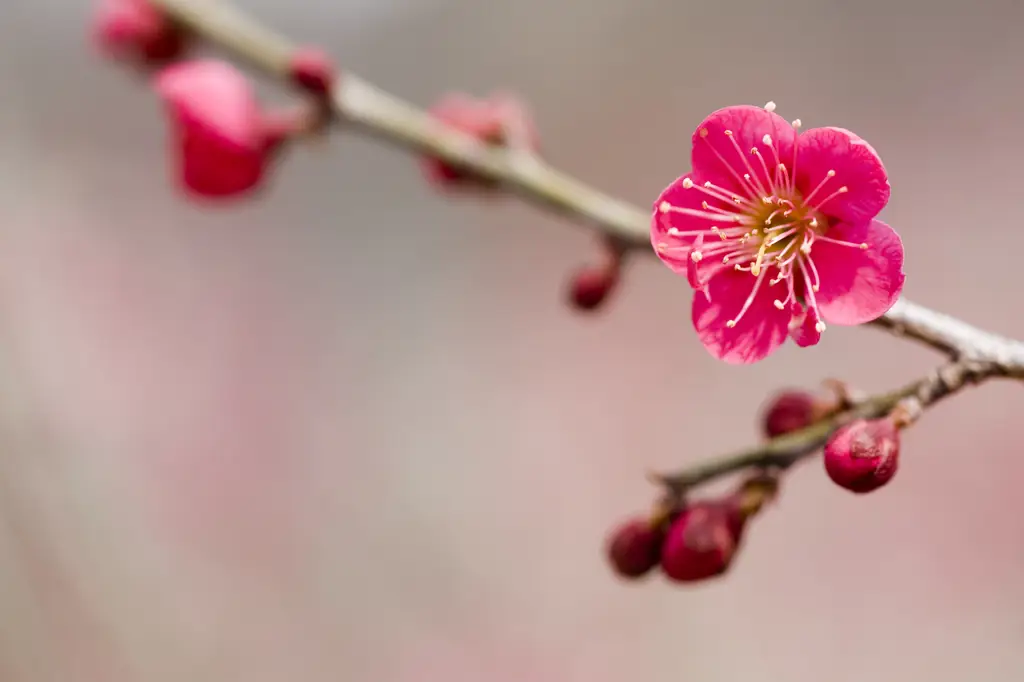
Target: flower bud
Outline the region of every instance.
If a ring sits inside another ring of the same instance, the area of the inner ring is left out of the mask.
[[[619,272],[617,267],[610,267],[606,265],[600,267],[592,266],[582,268],[573,275],[570,281],[569,296],[569,303],[578,310],[587,311],[595,310],[601,306],[615,288],[619,280]]]
[[[155,79],[155,88],[165,102],[170,117],[172,151],[181,186],[193,196],[224,198],[248,193],[260,184],[281,142],[289,136],[289,119],[263,111],[257,100],[252,85],[244,75],[228,63],[211,60],[202,60],[176,64],[163,70]],[[303,117],[292,117],[295,129],[303,125]]]
[[[634,579],[644,576],[659,562],[664,533],[659,525],[643,517],[629,521],[618,527],[609,538],[607,545],[607,556],[615,572],[623,578]]]
[[[178,57],[184,51],[186,40],[185,32],[162,11],[146,0],[102,0],[98,5],[93,21],[93,37],[99,48],[106,53],[116,57],[136,60],[144,64],[160,64],[169,62]]]
[[[707,579],[723,574],[729,567],[741,541],[747,517],[733,500],[697,502],[683,511],[670,527],[662,549],[661,566],[663,573],[674,582],[693,582]]]
[[[483,143],[498,146],[520,146],[535,152],[539,147],[539,140],[535,126],[525,106],[511,95],[497,94],[485,99],[476,99],[458,93],[447,95],[431,108],[429,113],[435,120],[470,136]],[[425,172],[431,181],[442,187],[470,186],[489,189],[496,186],[495,182],[439,158],[427,156],[425,160]]]
[[[293,83],[312,95],[319,97],[326,97],[330,95],[337,78],[337,71],[333,60],[328,54],[316,48],[306,47],[298,49],[292,56],[289,66],[289,74]]]
[[[824,460],[826,471],[834,483],[855,493],[866,493],[878,489],[890,481],[897,471],[900,442],[899,432],[893,420],[887,417],[880,419],[855,421],[838,429],[831,437],[825,447]]]
[[[772,398],[763,414],[763,430],[768,437],[772,438],[807,427],[819,418],[820,413],[818,405],[820,399],[814,394],[804,391],[794,389],[781,392]]]

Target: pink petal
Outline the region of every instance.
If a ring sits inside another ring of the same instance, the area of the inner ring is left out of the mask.
[[[704,296],[695,295],[692,309],[692,321],[702,343],[713,356],[730,364],[750,364],[765,358],[785,342],[788,332],[788,326],[791,316],[788,310],[778,310],[774,304],[777,290],[763,283],[751,306],[734,328],[727,328],[726,322],[738,315],[752,289],[755,279],[750,273],[733,270],[729,270],[714,276],[708,284],[709,300]]]
[[[794,303],[794,315],[789,326],[789,336],[801,347],[807,347],[815,345],[820,341],[822,333],[818,328],[818,324],[821,320],[816,308],[805,309],[798,303]]]
[[[252,85],[243,73],[228,63],[215,60],[197,60],[177,64],[162,70],[155,80],[155,88],[164,99],[178,123],[190,129],[199,128],[222,139],[224,143],[248,149],[256,149],[263,146],[263,129],[259,106]]]
[[[684,179],[690,179],[696,184],[704,181],[692,172],[677,179],[662,192],[654,203],[651,224],[651,241],[655,252],[668,267],[678,274],[687,275],[689,255],[698,234],[674,235],[669,234],[670,227],[682,232],[704,232],[722,221],[675,212],[661,212],[660,207],[663,202],[668,202],[671,206],[702,211],[702,202],[707,200],[710,206],[721,207],[724,203],[708,196],[695,188],[686,189],[683,185]]]
[[[204,128],[183,128],[173,133],[180,181],[182,186],[192,194],[211,198],[236,196],[256,187],[264,177],[271,156],[261,150],[250,150],[231,145],[226,145],[223,138]]]
[[[772,194],[770,174],[773,178],[778,162],[784,163],[791,171],[796,134],[790,123],[778,115],[759,107],[741,105],[723,108],[712,113],[698,126],[692,137],[693,150],[691,160],[693,171],[704,178],[745,196],[759,197],[765,194]],[[745,173],[759,180],[760,188],[754,188],[742,178]],[[759,158],[750,152],[754,147],[758,148],[769,171],[767,176]],[[765,134],[770,136],[777,154],[764,141]],[[725,131],[732,131],[732,141]]]
[[[839,325],[857,325],[876,319],[891,308],[901,292],[905,278],[903,271],[904,251],[900,236],[888,225],[876,219],[866,223],[857,224],[841,223],[831,227],[826,234],[827,238],[870,245],[865,249],[840,245],[818,240],[814,242],[811,255],[820,277],[820,289],[816,297],[822,315],[827,322]]]
[[[693,289],[700,292],[710,301],[710,295],[707,284],[714,273],[714,266],[709,267],[707,259],[694,260],[693,253],[701,250],[704,244],[704,235],[700,234],[693,243],[693,250],[690,257],[687,260],[687,278],[688,282]]]
[[[861,223],[876,217],[888,202],[891,190],[883,163],[873,147],[853,133],[843,128],[827,127],[808,130],[799,137],[799,153],[796,172],[796,186],[806,198],[825,179],[825,184],[814,194],[809,203],[816,205],[827,199],[820,209],[824,214],[844,222]],[[847,187],[847,192],[828,198],[841,187]],[[827,172],[835,170],[835,177],[827,178]]]

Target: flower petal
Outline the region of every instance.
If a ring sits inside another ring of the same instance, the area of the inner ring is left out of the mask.
[[[693,171],[703,178],[747,197],[758,199],[772,193],[772,182],[779,162],[783,163],[791,170],[797,135],[791,124],[781,117],[760,107],[741,105],[723,108],[712,113],[698,126],[692,137],[693,146],[691,160]],[[755,147],[759,150],[765,165],[751,151]],[[753,185],[742,177],[748,173],[755,181]],[[765,135],[771,136],[772,146],[765,144]]]
[[[691,181],[696,185],[705,181],[692,172],[677,179],[664,190],[654,203],[651,224],[651,241],[655,252],[668,267],[678,274],[687,275],[690,260],[689,255],[699,234],[708,233],[714,225],[727,225],[723,220],[671,210],[663,212],[662,205],[666,203],[673,208],[707,214],[702,205],[706,200],[711,209],[726,207],[726,203],[708,195],[696,187],[684,188],[684,181]]]
[[[839,325],[857,325],[876,319],[891,308],[899,296],[905,280],[903,271],[904,251],[900,236],[886,223],[876,220],[859,224],[841,223],[831,227],[826,234],[827,238],[868,245],[867,250],[818,240],[814,242],[811,255],[820,278],[820,287],[816,299],[822,315],[827,322]]]
[[[816,205],[825,200],[820,212],[844,222],[862,223],[876,217],[888,202],[891,190],[883,163],[873,148],[865,141],[849,130],[833,127],[810,129],[800,136],[796,174],[796,186],[806,198],[813,192],[809,204]],[[830,197],[842,187],[847,187],[845,192]],[[835,171],[834,177],[828,178],[829,171]]]
[[[786,339],[791,316],[789,310],[779,310],[774,306],[775,290],[763,283],[748,310],[732,329],[725,324],[738,315],[751,292],[756,279],[748,272],[731,270],[715,275],[708,284],[710,299],[699,294],[694,297],[692,312],[692,321],[702,343],[713,356],[730,364],[748,364],[756,362],[766,357],[783,344]]]
[[[165,69],[156,76],[154,86],[178,124],[188,129],[217,137],[226,145],[248,150],[262,149],[264,140],[259,107],[252,84],[242,72],[230,64],[215,60],[197,60],[176,64]]]
[[[793,302],[793,317],[789,325],[789,335],[799,347],[807,347],[815,345],[820,341],[822,334],[821,328],[818,326],[821,320],[815,308],[804,309],[799,303]]]

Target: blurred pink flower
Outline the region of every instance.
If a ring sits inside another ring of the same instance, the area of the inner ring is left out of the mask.
[[[826,323],[857,325],[879,317],[895,303],[903,285],[903,245],[895,230],[875,218],[889,200],[890,188],[884,166],[873,148],[850,131],[839,128],[816,128],[799,134],[800,120],[789,123],[775,113],[773,102],[764,107],[735,106],[717,110],[699,125],[693,136],[692,172],[677,179],[655,201],[651,229],[653,248],[667,266],[686,277],[692,287],[704,294],[694,298],[691,318],[702,342],[712,355],[729,363],[752,363],[767,357],[790,336],[801,346],[817,344]]]
[[[252,85],[244,74],[228,63],[211,60],[197,60],[174,65],[163,70],[155,79],[155,88],[167,105],[171,120],[171,146],[183,188],[194,196],[225,197],[242,195],[256,188],[263,178],[275,151],[300,121],[290,121],[264,112],[256,98]]]

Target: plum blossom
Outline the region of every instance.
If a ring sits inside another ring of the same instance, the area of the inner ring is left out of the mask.
[[[801,347],[817,344],[827,324],[858,325],[880,317],[896,302],[904,284],[902,240],[892,228],[875,218],[889,200],[890,188],[884,166],[875,150],[857,135],[843,128],[827,127],[800,131],[801,121],[788,122],[774,112],[774,102],[763,107],[733,106],[714,111],[693,133],[692,171],[670,184],[654,202],[651,229],[652,246],[663,262],[696,289],[691,318],[702,343],[713,356],[733,364],[753,363],[767,357],[790,337]]]

